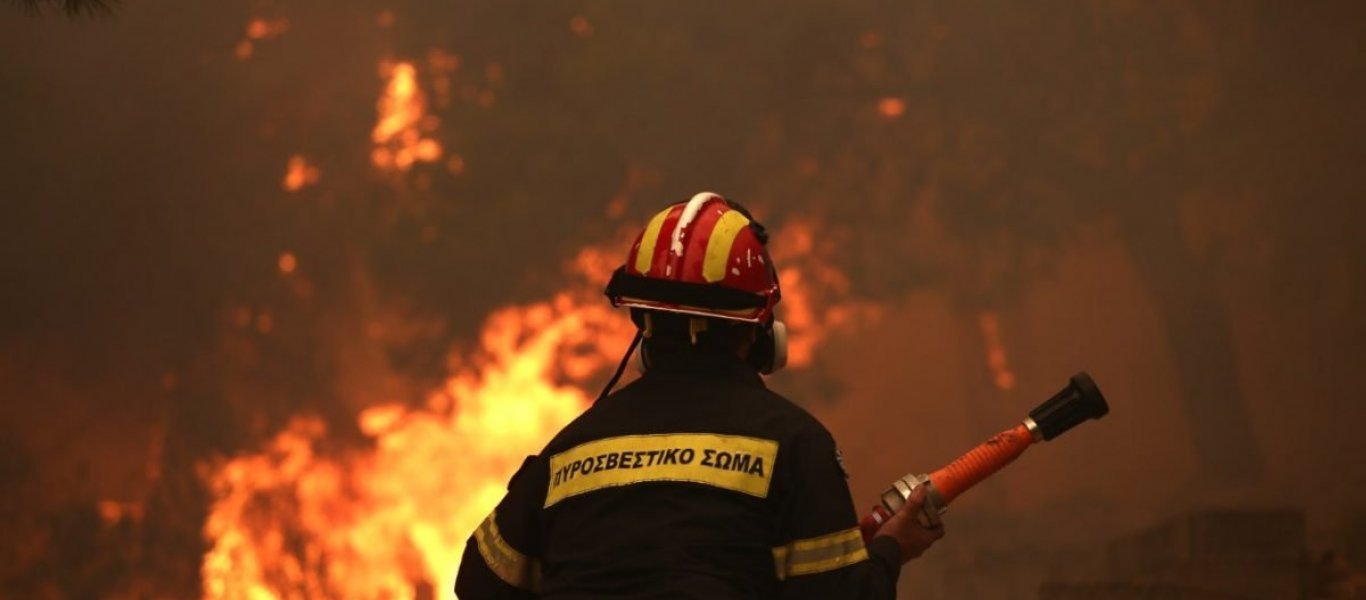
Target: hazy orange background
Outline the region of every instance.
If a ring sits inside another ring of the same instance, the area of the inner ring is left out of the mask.
[[[70,20],[0,8],[0,323],[0,471],[6,490],[3,518],[21,543],[6,551],[3,591],[179,596],[197,590],[205,513],[204,464],[260,449],[298,414],[318,415],[329,427],[328,448],[368,447],[356,415],[380,403],[417,407],[466,365],[493,311],[594,288],[593,271],[573,262],[584,248],[624,253],[626,238],[661,206],[707,188],[745,202],[775,231],[774,252],[797,255],[812,364],[771,379],[771,384],[824,419],[842,445],[855,497],[869,502],[892,477],[933,468],[1015,421],[1084,368],[1107,394],[1113,413],[1031,453],[953,507],[949,538],[906,575],[933,598],[943,578],[1013,551],[1103,570],[1089,548],[1170,515],[1199,506],[1293,506],[1307,509],[1311,549],[1335,548],[1343,519],[1366,510],[1366,467],[1358,433],[1366,416],[1366,235],[1364,10],[1360,3],[1209,2],[767,3],[300,2],[127,0],[108,18]],[[103,502],[139,516],[114,533],[93,512]],[[605,377],[601,371],[561,379],[593,393]]]

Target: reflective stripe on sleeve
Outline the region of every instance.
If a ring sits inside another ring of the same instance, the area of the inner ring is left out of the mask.
[[[510,585],[520,589],[533,591],[539,587],[539,569],[537,563],[515,549],[502,537],[496,522],[496,511],[493,511],[481,524],[474,534],[479,552],[490,569],[501,579]]]
[[[778,578],[783,579],[792,576],[812,574],[834,570],[866,560],[868,556],[860,530],[856,527],[851,529],[830,534],[796,541],[786,545],[773,548],[774,561]]]

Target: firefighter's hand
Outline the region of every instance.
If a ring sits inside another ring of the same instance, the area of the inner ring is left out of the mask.
[[[902,563],[918,558],[936,541],[944,536],[943,524],[937,522],[936,527],[926,527],[917,517],[921,512],[925,503],[925,489],[923,486],[916,489],[901,508],[888,519],[877,531],[878,536],[888,536],[894,539],[900,548]]]

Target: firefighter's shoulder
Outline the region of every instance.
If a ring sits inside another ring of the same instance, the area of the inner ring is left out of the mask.
[[[547,457],[589,440],[604,436],[604,414],[611,412],[610,405],[618,403],[624,398],[639,395],[641,391],[639,387],[640,380],[638,379],[617,389],[607,397],[598,400],[560,429],[542,449],[541,456]]]
[[[786,463],[789,476],[793,470],[805,473],[820,472],[837,474],[846,481],[849,475],[833,434],[823,423],[805,408],[779,394],[770,392],[771,409],[776,417],[774,420],[782,431],[775,433],[789,459],[780,463]]]
[[[772,390],[765,390],[764,398],[760,400],[773,417],[774,426],[785,430],[779,433],[788,438],[797,437],[820,439],[833,439],[831,434],[824,424],[801,405]]]

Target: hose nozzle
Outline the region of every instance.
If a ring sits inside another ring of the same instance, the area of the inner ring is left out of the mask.
[[[1067,386],[1031,412],[1024,422],[1000,433],[931,474],[911,474],[898,480],[882,494],[880,503],[859,523],[866,542],[870,541],[880,526],[903,506],[913,491],[922,486],[926,488],[926,502],[919,517],[922,523],[931,526],[937,524],[939,516],[957,496],[1011,463],[1034,443],[1051,440],[1086,420],[1097,419],[1109,413],[1108,405],[1097,386],[1084,371],[1070,378]]]
[[[1048,400],[1031,411],[1026,423],[1034,437],[1048,442],[1084,421],[1091,419],[1099,419],[1109,412],[1108,404],[1096,385],[1086,372],[1081,372],[1070,378],[1068,385]]]

